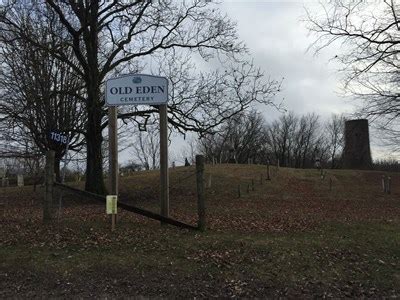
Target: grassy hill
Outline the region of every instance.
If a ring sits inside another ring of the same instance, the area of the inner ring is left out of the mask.
[[[206,167],[207,231],[203,233],[179,229],[171,226],[161,226],[158,222],[124,211],[119,211],[117,229],[112,234],[105,207],[73,195],[64,195],[61,217],[50,226],[42,226],[40,204],[43,191],[33,193],[31,187],[2,189],[0,201],[8,200],[1,218],[0,237],[0,297],[21,296],[60,296],[103,297],[114,296],[177,297],[254,297],[277,296],[302,297],[312,296],[353,297],[381,297],[400,296],[400,174],[392,174],[392,195],[383,194],[381,184],[382,173],[370,171],[329,170],[323,180],[318,170],[300,170],[271,167],[271,181],[266,181],[266,167],[254,165],[218,165]],[[197,218],[194,167],[179,167],[171,171],[170,186],[171,217],[195,225]],[[159,187],[157,171],[148,171],[121,178],[120,199],[143,208],[159,212]]]

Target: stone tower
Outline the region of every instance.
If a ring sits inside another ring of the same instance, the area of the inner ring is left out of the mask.
[[[344,168],[349,169],[372,169],[372,162],[370,149],[369,130],[368,120],[364,119],[358,119],[356,120],[350,120],[345,122],[345,145],[343,153],[343,164]]]

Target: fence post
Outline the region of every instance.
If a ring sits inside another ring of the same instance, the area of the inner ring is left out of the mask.
[[[209,188],[211,188],[212,184],[212,174],[209,174],[207,186]]]
[[[46,153],[45,179],[45,195],[43,203],[43,221],[44,223],[48,223],[51,221],[52,217],[52,208],[53,196],[54,174],[54,170],[55,152],[51,150]]]
[[[387,189],[387,194],[391,194],[391,176],[388,176],[387,181],[387,187],[386,191]]]
[[[204,164],[205,166],[204,160],[204,156],[202,155],[196,155],[196,174],[197,184],[198,206],[198,228],[202,231],[206,230],[206,220],[205,203],[204,182]]]
[[[385,177],[387,176],[383,175],[382,176],[382,185],[383,193],[386,193],[386,179],[385,181],[386,178]]]

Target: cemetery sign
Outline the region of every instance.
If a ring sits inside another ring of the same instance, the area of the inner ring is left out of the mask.
[[[110,193],[118,196],[118,161],[117,112],[118,106],[131,105],[147,105],[158,106],[160,127],[160,185],[161,215],[165,217],[169,217],[169,185],[168,162],[168,109],[167,105],[168,99],[168,79],[165,77],[141,74],[129,74],[108,79],[105,86],[105,103],[108,107],[109,149],[109,175]]]
[[[106,85],[106,104],[109,106],[132,105],[159,105],[166,104],[168,99],[168,82],[167,78],[158,76],[139,74],[130,74],[107,80]]]

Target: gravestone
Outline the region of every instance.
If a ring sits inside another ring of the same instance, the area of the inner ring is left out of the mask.
[[[4,168],[0,168],[0,174],[1,186],[3,187],[8,186],[8,179],[6,177],[6,169]]]
[[[8,178],[2,178],[1,181],[2,183],[2,187],[8,187],[9,186],[9,182]]]
[[[23,175],[19,174],[21,175],[17,175],[17,186],[19,187],[24,186],[24,180]]]

